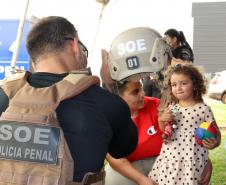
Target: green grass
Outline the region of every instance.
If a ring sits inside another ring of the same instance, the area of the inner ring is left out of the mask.
[[[221,133],[222,134],[221,145],[217,148],[213,150],[210,150],[210,154],[209,156],[212,162],[213,166],[213,170],[211,180],[211,185],[226,185],[226,130],[222,130]]]
[[[214,114],[214,116],[219,127],[220,126],[225,126],[226,128],[226,104],[210,104],[210,106]]]
[[[213,150],[210,150],[210,154],[209,156],[212,162],[213,166],[213,171],[211,179],[211,184],[214,185],[226,185],[226,130],[224,129],[225,130],[221,130],[222,137],[221,141],[221,145],[217,148]],[[214,116],[219,127],[226,127],[226,104],[215,103],[211,103],[210,106],[214,114]]]

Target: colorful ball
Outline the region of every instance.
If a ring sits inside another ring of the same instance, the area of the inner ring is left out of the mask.
[[[201,145],[203,144],[202,141],[203,140],[209,138],[216,138],[217,134],[217,129],[215,128],[213,123],[206,122],[202,122],[204,123],[201,123],[199,127],[195,129],[195,138],[197,143]]]

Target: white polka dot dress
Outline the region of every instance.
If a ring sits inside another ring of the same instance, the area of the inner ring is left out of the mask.
[[[149,173],[149,177],[154,180],[160,185],[197,185],[205,165],[206,165],[208,158],[208,150],[201,146],[196,143],[194,135],[195,128],[199,127],[200,124],[205,121],[211,122],[215,120],[214,119],[212,112],[206,104],[202,103],[198,103],[191,107],[180,107],[178,104],[174,106],[178,111],[176,115],[177,127],[174,131],[172,137],[172,141],[166,144],[163,144],[160,154],[156,160],[151,172]]]

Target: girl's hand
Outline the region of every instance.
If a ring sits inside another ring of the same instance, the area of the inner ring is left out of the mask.
[[[208,138],[202,141],[204,147],[208,149],[213,149],[219,145],[219,141],[216,139],[212,139]]]
[[[162,131],[165,129],[165,124],[170,123],[175,123],[175,119],[174,116],[169,108],[170,107],[166,107],[161,115],[159,115],[158,120],[159,126]]]
[[[173,122],[175,118],[174,117],[174,116],[168,107],[167,107],[159,117],[159,121],[164,122]]]
[[[220,145],[221,139],[221,133],[216,123],[214,122],[213,121],[214,127],[215,127],[217,131],[217,135],[216,139],[206,139],[201,142],[203,142],[203,146],[208,149],[213,149]]]

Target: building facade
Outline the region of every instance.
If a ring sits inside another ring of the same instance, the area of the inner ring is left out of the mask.
[[[226,70],[226,2],[208,2],[204,3],[192,3],[192,16],[194,19],[193,47],[195,58],[195,64],[200,65],[204,67],[205,72],[212,73],[221,71]]]

